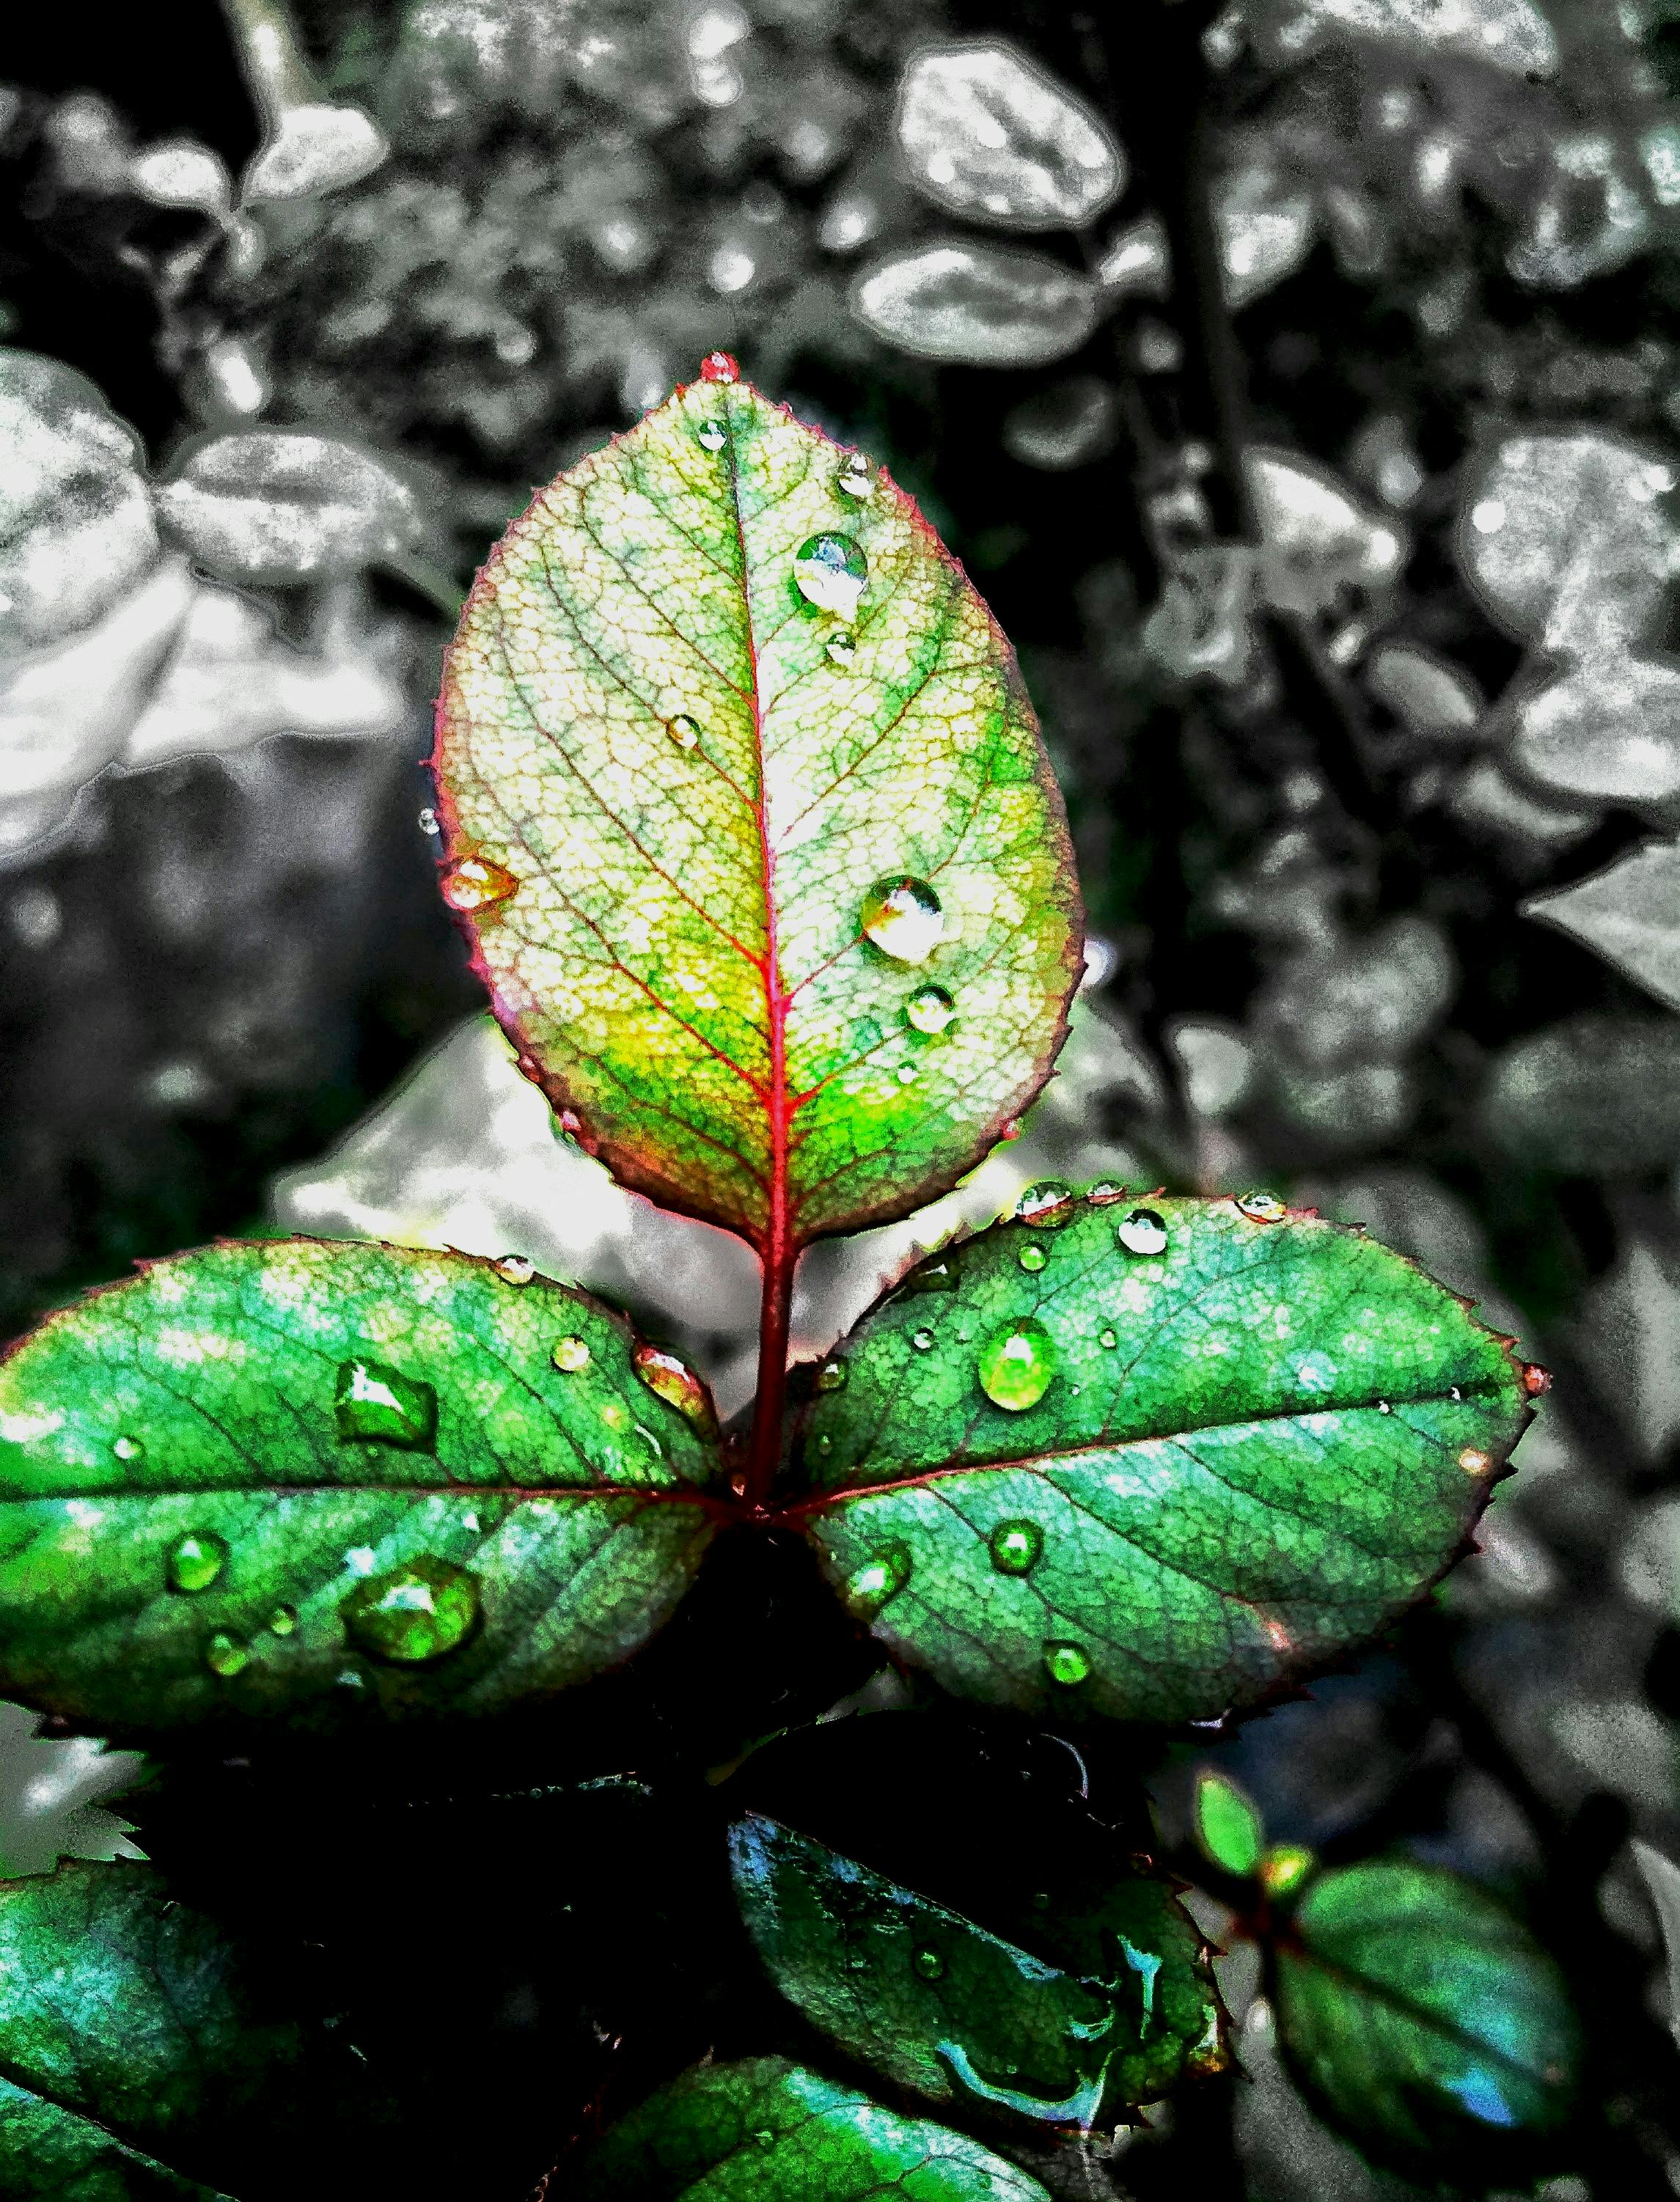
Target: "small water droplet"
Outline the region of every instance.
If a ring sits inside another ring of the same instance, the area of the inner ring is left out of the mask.
[[[728,432],[721,421],[707,421],[700,425],[696,431],[697,439],[704,449],[714,453],[722,450],[728,439]]]
[[[295,1609],[288,1604],[280,1604],[270,1613],[267,1624],[268,1630],[276,1636],[286,1638],[294,1633],[298,1624],[298,1616]]]
[[[1098,1206],[1115,1204],[1126,1197],[1128,1189],[1123,1183],[1104,1180],[1093,1184],[1086,1197],[1090,1205]]]
[[[710,353],[703,360],[700,368],[700,379],[705,382],[731,384],[739,380],[740,370],[737,361],[726,352],[717,350]]]
[[[676,1355],[644,1342],[634,1348],[631,1358],[637,1375],[647,1387],[698,1428],[709,1431],[716,1428],[715,1415],[707,1389],[693,1370]]]
[[[171,1547],[166,1565],[170,1588],[184,1593],[197,1593],[209,1588],[222,1574],[229,1556],[229,1547],[223,1539],[211,1532],[186,1534]]]
[[[338,1369],[333,1401],[338,1434],[341,1440],[380,1442],[406,1449],[431,1451],[434,1444],[437,1420],[437,1398],[433,1387],[373,1359],[356,1358],[342,1362]]]
[[[1028,1186],[1020,1195],[1014,1210],[1015,1220],[1032,1222],[1038,1228],[1048,1230],[1060,1229],[1073,1220],[1076,1211],[1075,1198],[1070,1187],[1058,1180],[1044,1180]]]
[[[1385,1415],[1390,1415],[1393,1411],[1391,1404],[1385,1399],[1378,1399],[1377,1407],[1379,1413]]]
[[[905,1009],[905,1022],[916,1031],[931,1036],[942,1033],[956,1017],[957,1012],[954,998],[944,989],[934,984],[919,988],[909,999]]]
[[[817,609],[848,618],[854,615],[866,584],[868,568],[864,551],[852,538],[837,533],[822,533],[806,539],[793,556],[793,578],[801,594]]]
[[[775,2146],[775,2134],[770,2128],[755,2130],[753,2140],[756,2146],[762,2149],[770,2149]]]
[[[504,868],[484,858],[468,857],[455,864],[443,876],[440,890],[445,902],[457,912],[472,913],[492,908],[509,900],[516,894],[519,883],[516,877]]]
[[[1104,1328],[1100,1334],[1099,1342],[1101,1347],[1105,1350],[1113,1350],[1118,1345],[1117,1334],[1111,1326]]]
[[[1030,1318],[1000,1328],[981,1347],[976,1370],[981,1388],[995,1404],[1012,1413],[1026,1410],[1039,1403],[1054,1376],[1057,1363],[1056,1349],[1048,1332],[1036,1319]]]
[[[1453,1403],[1461,1404],[1463,1398],[1463,1393],[1460,1387],[1455,1385],[1450,1387],[1449,1397]]]
[[[843,1390],[847,1383],[849,1373],[848,1366],[843,1360],[830,1360],[819,1366],[815,1381],[816,1390],[822,1392],[832,1392]]]
[[[121,1435],[113,1443],[111,1450],[115,1457],[123,1462],[134,1462],[144,1458],[145,1449],[142,1441],[130,1435]]]
[[[418,815],[418,824],[421,831],[428,837],[434,838],[439,835],[442,830],[440,820],[435,810],[428,806],[421,810]]]
[[[1046,1642],[1043,1650],[1044,1664],[1051,1680],[1061,1687],[1075,1687],[1087,1680],[1091,1673],[1091,1662],[1088,1654],[1081,1646],[1069,1641]]]
[[[857,1618],[873,1619],[887,1604],[904,1589],[913,1569],[908,1547],[896,1541],[872,1556],[849,1578],[846,1593],[846,1604]]]
[[[849,629],[840,629],[829,638],[825,645],[826,656],[838,667],[846,668],[851,666],[857,656],[857,645],[855,638]]]
[[[944,937],[945,921],[940,899],[931,886],[912,875],[899,874],[878,880],[864,898],[860,916],[861,931],[875,946],[894,961],[912,965],[924,962]]]
[[[1168,1244],[1168,1233],[1164,1219],[1157,1211],[1145,1208],[1135,1208],[1117,1226],[1117,1240],[1123,1250],[1135,1255],[1152,1256],[1164,1252]]]
[[[1276,1196],[1270,1192],[1253,1190],[1236,1198],[1235,1204],[1240,1212],[1250,1220],[1264,1223],[1276,1223],[1285,1220],[1288,1212],[1286,1204]]]
[[[691,751],[698,745],[701,734],[699,722],[689,714],[679,714],[668,723],[668,732],[672,741],[682,751]]]
[[[914,1065],[904,1064],[899,1066],[895,1075],[897,1081],[905,1086],[917,1081],[917,1073]]]
[[[826,1457],[833,1451],[833,1439],[825,1433],[817,1438],[816,1443],[816,1449],[818,1454]]]
[[[529,1284],[536,1275],[536,1265],[532,1258],[522,1254],[509,1253],[500,1257],[493,1263],[496,1270],[504,1281],[515,1286],[522,1286]]]
[[[935,1343],[934,1333],[923,1328],[912,1334],[911,1342],[915,1350],[924,1352],[932,1350]]]
[[[1002,1141],[1011,1142],[1021,1138],[1024,1127],[1021,1118],[1015,1118],[1006,1122],[999,1135]]]
[[[940,1952],[928,1946],[920,1946],[913,1951],[911,1960],[912,1969],[919,1978],[929,1983],[943,1978],[946,1969],[946,1961]]]
[[[948,1260],[940,1258],[923,1263],[905,1278],[899,1290],[907,1293],[946,1292],[955,1289],[957,1280],[955,1269]]]
[[[840,494],[858,501],[867,500],[871,497],[874,485],[871,464],[861,453],[852,452],[844,457],[836,473],[835,486]]]
[[[592,1358],[592,1351],[587,1340],[575,1334],[568,1334],[558,1339],[551,1348],[551,1359],[557,1370],[568,1374],[576,1373],[587,1366]]]
[[[349,1634],[361,1649],[382,1660],[401,1664],[421,1664],[439,1657],[457,1649],[470,1634],[480,1616],[478,1584],[469,1573],[430,1555],[422,1555],[389,1572],[365,1580],[343,1600],[340,1610]]]
[[[1029,1242],[1019,1248],[1017,1257],[1019,1268],[1029,1273],[1034,1274],[1042,1271],[1046,1265],[1048,1258],[1044,1248],[1036,1242]]]
[[[206,1665],[217,1675],[226,1678],[236,1676],[249,1664],[251,1655],[248,1646],[227,1633],[218,1631],[210,1636],[205,1648],[204,1657]]]
[[[1044,1544],[1043,1533],[1036,1523],[1028,1519],[1002,1521],[994,1527],[988,1540],[992,1565],[1001,1575],[1020,1577],[1029,1575],[1041,1557]]]
[[[1538,1363],[1524,1363],[1521,1371],[1521,1383],[1525,1394],[1531,1398],[1541,1396],[1550,1390],[1553,1380],[1549,1370]]]
[[[1459,1452],[1457,1463],[1465,1473],[1476,1476],[1486,1475],[1493,1466],[1492,1456],[1482,1449],[1468,1448]]]

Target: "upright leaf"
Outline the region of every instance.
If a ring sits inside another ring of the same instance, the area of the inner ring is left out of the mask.
[[[704,1392],[670,1357],[637,1345],[628,1322],[581,1293],[533,1278],[528,1263],[304,1239],[220,1245],[162,1262],[50,1317],[0,1366],[0,1689],[98,1728],[159,1728],[379,1705],[392,1714],[487,1711],[578,1680],[628,1656],[658,1627],[681,1598],[710,1539],[719,1468]]]
[[[965,365],[1012,368],[1046,364],[1077,351],[1092,334],[1102,311],[1103,296],[1091,278],[1042,253],[954,236],[891,252],[864,270],[853,286],[851,305],[858,319],[875,335],[914,356]]]
[[[771,1819],[752,1814],[731,1829],[731,1858],[738,1902],[762,1959],[783,1993],[843,2052],[929,2100],[999,2120],[1089,2129],[1115,2124],[1130,2107],[1160,2094],[1185,2071],[1218,2059],[1220,2015],[1195,1930],[1163,1881],[1123,1873],[1086,1913],[1075,1912],[1061,1930],[1093,1969],[1075,1971],[1044,1954],[1058,1939],[1058,1896],[1046,1889],[1032,1950]]]
[[[594,2149],[567,2193],[578,2202],[807,2202],[818,2194],[829,2202],[1049,2202],[1040,2183],[973,2140],[928,2121],[907,2118],[873,2103],[860,2093],[780,2058],[763,2058],[734,2064],[700,2065],[681,2075],[619,2123]]]
[[[930,197],[958,216],[1027,231],[1083,227],[1111,203],[1125,181],[1125,162],[1110,131],[1087,105],[1035,62],[1007,42],[985,38],[927,50],[911,58],[900,83],[895,126],[899,147],[913,181]]]
[[[448,660],[435,757],[452,865],[444,881],[528,1069],[625,1181],[776,1248],[899,1214],[948,1187],[1040,1086],[1064,1033],[1081,924],[1063,812],[1011,652],[967,580],[891,480],[732,379],[693,384],[541,493],[481,573]]]
[[[788,1504],[854,1612],[889,1646],[959,1694],[1030,1710],[1173,1722],[1253,1700],[1382,1628],[1421,1594],[1459,1553],[1528,1416],[1524,1377],[1504,1345],[1411,1263],[1359,1235],[1253,1194],[1238,1200],[1130,1199],[1102,1186],[1085,1198],[1039,1187],[1020,1216],[939,1257],[876,1307],[819,1374],[802,1445],[806,1493]]]
[[[1276,1999],[1279,2029],[1290,2064],[1313,2100],[1330,2119],[1379,2154],[1438,2164],[1473,2133],[1546,2132],[1570,2111],[1578,2051],[1577,2028],[1557,1967],[1515,1919],[1483,1890],[1452,1874],[1399,1858],[1319,1875],[1312,1883],[1276,1953]]]

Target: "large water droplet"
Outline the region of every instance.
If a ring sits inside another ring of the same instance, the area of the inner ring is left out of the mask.
[[[728,439],[727,430],[720,421],[709,421],[701,424],[696,431],[697,439],[704,448],[711,452],[721,451]]]
[[[472,1575],[430,1555],[422,1555],[393,1570],[363,1581],[342,1603],[340,1609],[348,1634],[363,1650],[383,1661],[415,1665],[439,1658],[457,1648],[470,1634],[480,1615],[478,1587]]]
[[[455,864],[442,878],[440,892],[446,904],[457,912],[472,913],[492,908],[509,900],[516,892],[519,882],[510,872],[487,859],[469,857]]]
[[[1011,1412],[1023,1411],[1039,1403],[1054,1376],[1057,1363],[1056,1349],[1048,1332],[1036,1319],[1029,1318],[997,1330],[981,1349],[976,1371],[982,1389],[994,1404]]]
[[[819,1368],[815,1380],[816,1391],[826,1392],[838,1392],[844,1389],[848,1380],[849,1370],[846,1363],[840,1360],[829,1360]]]
[[[1285,1220],[1288,1212],[1286,1204],[1276,1196],[1268,1192],[1253,1190],[1237,1197],[1235,1204],[1240,1212],[1251,1220],[1265,1223],[1276,1223]]]
[[[1071,1188],[1057,1180],[1044,1180],[1028,1186],[1019,1196],[1014,1212],[1017,1220],[1032,1222],[1037,1228],[1051,1230],[1060,1229],[1073,1220],[1077,1208]]]
[[[698,745],[702,732],[697,719],[687,714],[679,714],[668,723],[668,732],[672,741],[682,751],[691,751]]]
[[[209,1639],[204,1653],[205,1664],[217,1675],[229,1679],[241,1673],[250,1663],[251,1654],[248,1646],[227,1633],[218,1631]]]
[[[912,1952],[911,1968],[919,1978],[929,1983],[943,1978],[946,1969],[946,1961],[938,1951],[928,1946],[920,1946]]]
[[[167,1570],[170,1588],[180,1593],[195,1593],[209,1589],[222,1574],[230,1554],[227,1541],[211,1532],[185,1534],[172,1547],[168,1556]]]
[[[836,472],[835,486],[843,496],[864,502],[871,497],[874,486],[873,472],[870,463],[861,453],[852,452],[846,456]]]
[[[432,1451],[436,1435],[437,1401],[433,1388],[381,1363],[361,1357],[346,1360],[339,1368],[333,1400],[338,1434],[342,1441],[374,1441],[416,1451]]]
[[[913,965],[924,962],[944,937],[945,920],[938,896],[926,882],[906,874],[878,880],[864,897],[859,922],[864,936],[880,951],[895,961]]]
[[[1017,1257],[1018,1266],[1030,1275],[1043,1271],[1048,1258],[1043,1247],[1036,1242],[1029,1242],[1019,1248]]]
[[[704,382],[732,384],[739,380],[740,370],[737,361],[726,352],[719,350],[710,354],[701,362],[700,378]]]
[[[805,539],[793,557],[793,578],[801,594],[817,609],[849,618],[854,615],[867,580],[867,561],[860,546],[851,537],[834,533],[823,533]]]
[[[910,997],[905,1010],[905,1021],[917,1032],[931,1036],[942,1033],[956,1017],[957,1011],[954,999],[945,989],[934,985],[928,985],[919,989]]]
[[[145,1449],[142,1441],[130,1435],[120,1435],[113,1443],[111,1450],[116,1458],[126,1463],[135,1462],[144,1458]]]
[[[668,1351],[644,1343],[635,1346],[631,1358],[637,1375],[647,1387],[700,1429],[710,1430],[716,1427],[715,1414],[705,1386],[680,1357]]]
[[[591,1349],[587,1340],[575,1334],[568,1334],[557,1340],[551,1349],[551,1357],[553,1366],[563,1373],[576,1373],[589,1364],[592,1357]]]
[[[1091,1673],[1091,1662],[1088,1654],[1081,1646],[1070,1641],[1051,1641],[1045,1644],[1043,1652],[1045,1667],[1052,1681],[1060,1686],[1069,1687],[1076,1687],[1087,1680]]]
[[[988,1541],[992,1565],[1000,1574],[1018,1577],[1029,1575],[1042,1556],[1044,1543],[1043,1533],[1036,1523],[1028,1519],[1002,1521],[994,1527]]]
[[[536,1274],[536,1265],[532,1258],[523,1254],[510,1253],[499,1257],[494,1263],[495,1269],[505,1282],[516,1286],[523,1286],[533,1281]]]
[[[1168,1233],[1164,1221],[1158,1212],[1146,1208],[1135,1208],[1117,1227],[1117,1240],[1123,1250],[1135,1255],[1152,1256],[1163,1253],[1168,1245]]]
[[[846,1603],[857,1618],[872,1620],[893,1597],[899,1593],[910,1579],[913,1563],[907,1546],[896,1540],[871,1556],[849,1577],[846,1591]]]
[[[918,1351],[925,1352],[932,1350],[935,1343],[934,1334],[929,1330],[922,1328],[913,1332],[911,1341],[913,1348]]]
[[[849,629],[840,629],[830,637],[825,645],[826,654],[835,665],[843,668],[849,667],[856,659],[857,647],[855,638]]]

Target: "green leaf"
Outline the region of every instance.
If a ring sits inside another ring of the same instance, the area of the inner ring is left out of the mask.
[[[818,2194],[828,2202],[1048,2202],[1040,2183],[964,2135],[883,2109],[857,2091],[777,2058],[694,2067],[622,2119],[593,2151],[569,2194],[580,2202],[807,2202]]]
[[[865,1318],[818,1379],[802,1443],[805,1494],[787,1504],[854,1611],[891,1648],[958,1694],[1029,1710],[1175,1722],[1253,1701],[1388,1624],[1458,1556],[1528,1415],[1523,1379],[1503,1344],[1411,1263],[1360,1236],[1270,1200],[1129,1199],[1102,1187],[1032,1219],[1010,1220],[939,1257],[941,1275],[912,1276]]]
[[[1136,1874],[1118,1879],[1086,1911],[1061,1920],[1047,1891],[1034,1940],[1047,1948],[1059,1941],[1092,1969],[1078,1975],[775,1821],[752,1813],[730,1830],[735,1893],[750,1933],[777,1987],[827,2038],[883,2076],[933,2101],[1014,2121],[1089,2129],[1115,2123],[1127,2110],[1157,2095],[1219,2045],[1219,2009],[1200,1954],[1200,1938],[1164,1882]]]
[[[900,489],[744,384],[716,356],[709,372],[543,491],[486,565],[448,657],[435,761],[452,865],[443,880],[527,1069],[622,1180],[667,1204],[719,1222],[773,1249],[902,1214],[952,1185],[1039,1090],[1061,1039],[1079,963],[1081,919],[1063,810],[1012,654],[979,598]],[[937,1031],[916,1006],[946,996],[956,1014]]]
[[[155,1728],[379,1705],[387,1713],[486,1712],[590,1675],[634,1652],[678,1603],[710,1539],[719,1467],[712,1436],[669,1396],[704,1420],[710,1402],[680,1363],[637,1344],[627,1322],[581,1292],[531,1278],[528,1265],[374,1246],[298,1240],[221,1245],[170,1258],[50,1317],[0,1365],[0,1687],[36,1705],[103,1728]]]
[[[274,2192],[315,2152],[328,2159],[351,2067],[323,2034],[272,2017],[251,1991],[239,1951],[203,1914],[168,1897],[163,1881],[146,1868],[74,1863],[48,1877],[0,1885],[0,2202],[208,2202],[207,2180]]]
[[[1323,2114],[1374,2151],[1407,2160],[1461,2148],[1471,2134],[1549,2131],[1570,2111],[1578,2051],[1577,2027],[1555,1963],[1486,1892],[1448,1872],[1398,1858],[1320,1874],[1310,1886],[1276,1952],[1276,2005],[1280,2034],[1294,2071]]]
[[[1209,1767],[1198,1770],[1194,1793],[1194,1830],[1198,1845],[1210,1862],[1229,1873],[1244,1877],[1253,1875],[1260,1867],[1264,1840],[1264,1823],[1254,1803],[1235,1781]]]

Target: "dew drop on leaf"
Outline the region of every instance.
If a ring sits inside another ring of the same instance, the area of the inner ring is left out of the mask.
[[[845,1389],[848,1378],[848,1365],[842,1360],[830,1360],[819,1367],[815,1381],[817,1391],[824,1392],[833,1392]]]
[[[494,1264],[498,1273],[506,1283],[517,1286],[528,1286],[536,1275],[535,1263],[529,1257],[521,1254],[506,1254],[497,1260]]]
[[[290,1636],[296,1630],[298,1617],[295,1609],[286,1604],[276,1607],[269,1616],[267,1625],[271,1633],[282,1638]]]
[[[849,453],[842,461],[835,477],[836,487],[842,495],[856,500],[866,500],[872,495],[873,486],[872,469],[869,461],[860,453]]]
[[[341,1610],[348,1634],[363,1650],[386,1662],[416,1665],[439,1658],[459,1647],[479,1619],[480,1604],[477,1584],[470,1574],[427,1554],[391,1571],[363,1581],[342,1603]]]
[[[1096,1206],[1113,1204],[1126,1197],[1128,1188],[1124,1185],[1111,1180],[1099,1180],[1089,1188],[1087,1198],[1090,1204]]]
[[[935,1981],[943,1977],[946,1969],[945,1959],[936,1950],[928,1946],[920,1946],[913,1951],[911,1960],[912,1969],[919,1978],[928,1982]]]
[[[1274,1194],[1265,1191],[1253,1190],[1237,1197],[1235,1204],[1240,1212],[1250,1220],[1265,1223],[1275,1223],[1285,1220],[1288,1212],[1285,1204]]]
[[[756,2146],[762,2149],[774,2148],[775,2142],[775,2134],[772,2130],[766,2128],[756,2130],[752,2137]]]
[[[633,1366],[643,1384],[699,1428],[710,1428],[715,1419],[707,1391],[699,1378],[679,1357],[665,1350],[645,1343],[636,1345],[632,1356]]]
[[[895,1075],[898,1082],[901,1085],[907,1085],[915,1082],[917,1074],[914,1065],[905,1064],[900,1066]]]
[[[1001,1522],[993,1528],[988,1540],[992,1565],[1000,1574],[1019,1577],[1029,1574],[1042,1555],[1044,1543],[1043,1534],[1036,1523],[1025,1518]]]
[[[900,1289],[908,1293],[945,1292],[954,1290],[957,1281],[955,1271],[948,1261],[942,1258],[926,1262],[911,1271]]]
[[[430,1451],[434,1444],[437,1420],[436,1393],[432,1387],[373,1359],[352,1358],[339,1365],[333,1402],[339,1438],[344,1441],[380,1442],[410,1450]]]
[[[1135,1255],[1152,1256],[1164,1252],[1168,1244],[1168,1233],[1164,1219],[1154,1210],[1141,1207],[1133,1210],[1117,1227],[1117,1240],[1123,1250]]]
[[[905,1022],[916,1031],[929,1036],[943,1033],[958,1015],[953,998],[944,988],[931,984],[919,989],[911,996],[905,1010]]]
[[[727,441],[727,431],[720,421],[709,421],[700,425],[696,433],[697,439],[705,450],[714,452],[721,450]]]
[[[1113,1350],[1118,1345],[1117,1334],[1111,1327],[1105,1327],[1099,1334],[1099,1343],[1104,1350]]]
[[[441,833],[441,823],[435,810],[428,806],[421,810],[418,815],[418,823],[420,830],[429,838],[435,838]]]
[[[861,931],[875,947],[896,962],[914,965],[924,962],[944,937],[945,921],[940,898],[926,882],[905,874],[878,880],[864,897],[860,918]]]
[[[801,594],[817,609],[850,618],[855,612],[867,580],[867,561],[860,546],[851,537],[834,533],[822,533],[805,539],[793,556],[793,578]]]
[[[251,1654],[247,1646],[227,1633],[218,1631],[209,1638],[204,1653],[205,1663],[212,1672],[225,1678],[237,1675],[249,1664]]]
[[[843,668],[851,666],[856,657],[857,647],[855,638],[849,629],[840,629],[829,638],[825,646],[827,656],[836,665]]]
[[[209,1588],[222,1574],[230,1553],[226,1540],[210,1532],[186,1534],[172,1546],[168,1557],[167,1570],[170,1588],[184,1593],[197,1593]]]
[[[1068,1641],[1051,1641],[1043,1647],[1044,1664],[1051,1680],[1062,1687],[1074,1687],[1088,1680],[1091,1671],[1091,1663],[1088,1655],[1080,1645]]]
[[[551,1357],[553,1366],[563,1373],[575,1373],[588,1365],[592,1357],[591,1349],[587,1340],[575,1334],[568,1334],[557,1339],[551,1349]]]
[[[1022,1192],[1013,1213],[1017,1221],[1030,1221],[1041,1229],[1058,1230],[1073,1220],[1076,1210],[1075,1198],[1070,1187],[1058,1180],[1046,1180],[1032,1183]]]
[[[915,1350],[925,1352],[932,1350],[935,1342],[934,1333],[923,1328],[912,1334],[911,1342]]]
[[[504,868],[486,859],[469,857],[454,865],[443,877],[440,892],[447,905],[458,912],[471,913],[492,908],[509,900],[516,892],[519,881]]]
[[[1484,1451],[1468,1447],[1458,1455],[1458,1465],[1465,1474],[1478,1476],[1487,1474],[1494,1464],[1491,1456]]]
[[[1530,1398],[1541,1397],[1550,1390],[1552,1382],[1551,1373],[1541,1365],[1536,1363],[1524,1363],[1521,1371],[1521,1383],[1525,1394]]]
[[[668,732],[672,741],[681,750],[690,752],[699,745],[701,731],[699,721],[690,715],[680,713],[669,722]]]
[[[739,380],[740,370],[738,363],[732,356],[720,350],[710,353],[701,363],[700,378],[705,382],[731,384]]]
[[[913,1565],[907,1546],[896,1541],[871,1556],[849,1579],[846,1592],[846,1604],[856,1617],[870,1620],[908,1583]]]
[[[1055,1374],[1058,1355],[1047,1329],[1035,1318],[999,1328],[981,1347],[976,1371],[982,1390],[995,1404],[1014,1413],[1028,1410],[1041,1399]]]
[[[111,1450],[117,1459],[126,1462],[138,1461],[144,1457],[144,1446],[141,1440],[128,1435],[121,1435],[113,1443]]]
[[[1042,1271],[1046,1265],[1047,1257],[1043,1247],[1035,1242],[1029,1242],[1017,1250],[1017,1263],[1023,1270],[1034,1274]]]

